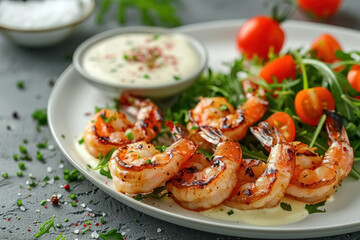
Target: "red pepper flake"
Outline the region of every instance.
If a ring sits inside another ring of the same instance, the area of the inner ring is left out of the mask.
[[[69,184],[65,184],[64,187],[65,190],[68,191],[70,190],[70,185]]]
[[[88,216],[90,216],[90,213],[88,213]]]
[[[75,226],[78,226],[78,223],[75,223]]]
[[[103,224],[100,225],[103,226]]]
[[[45,209],[47,209],[47,206],[45,206]]]
[[[87,224],[84,224],[83,227],[87,227]]]
[[[29,232],[32,230],[28,229]]]
[[[172,205],[169,205],[169,207],[172,207]]]
[[[99,226],[99,223],[96,223],[95,226]]]
[[[9,218],[8,221],[11,221],[11,218]]]
[[[93,223],[88,224],[91,226],[92,224]]]
[[[76,203],[78,203],[78,200],[75,200]]]

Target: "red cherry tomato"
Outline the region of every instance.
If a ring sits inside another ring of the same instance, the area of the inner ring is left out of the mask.
[[[356,91],[360,92],[360,65],[353,65],[353,66],[348,73],[347,78],[347,79],[349,83]]]
[[[329,17],[335,14],[341,5],[342,1],[343,0],[297,0],[298,4],[300,8],[301,9],[313,17],[320,19],[324,18]]]
[[[240,29],[237,35],[237,45],[240,52],[250,59],[256,56],[268,61],[268,54],[271,49],[275,54],[279,53],[284,43],[285,35],[279,23],[272,18],[267,16],[258,16],[252,18],[245,22],[243,26]]]
[[[323,109],[331,110],[335,110],[335,102],[333,97],[331,93],[328,89],[321,87],[313,87],[315,88],[305,89],[298,92],[295,98],[295,109],[297,113],[301,120],[310,125],[316,126],[320,119],[323,114]]]
[[[270,83],[274,83],[274,78],[276,78],[279,84],[280,83],[285,79],[289,79],[288,78],[294,79],[296,78],[296,74],[295,63],[293,57],[290,55],[286,55],[282,57],[280,57],[266,64],[261,70],[259,76],[263,78],[266,82]]]
[[[278,131],[284,136],[286,140],[290,142],[294,141],[296,133],[296,130],[295,125],[293,120],[287,113],[283,112],[279,112],[272,114],[272,115],[264,121],[268,122],[271,125],[277,128]]]
[[[335,55],[335,51],[338,50],[342,50],[342,49],[339,43],[334,37],[329,34],[322,34],[313,42],[310,49],[316,53],[316,57],[322,61],[329,63],[332,63],[338,60],[339,60]]]

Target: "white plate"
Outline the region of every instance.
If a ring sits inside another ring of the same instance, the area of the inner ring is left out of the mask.
[[[89,118],[85,113],[94,111],[94,106],[103,106],[107,103],[112,103],[112,99],[101,91],[80,80],[79,76],[72,66],[69,66],[65,72],[58,79],[49,99],[48,108],[48,118],[51,131],[61,150],[68,159],[86,178],[108,194],[123,203],[139,211],[160,219],[191,228],[222,234],[247,237],[266,238],[300,238],[324,236],[360,230],[360,182],[350,178],[346,179],[335,195],[335,202],[325,204],[327,212],[323,214],[314,214],[309,216],[302,221],[282,226],[270,227],[254,226],[236,222],[218,220],[207,217],[195,212],[188,211],[174,204],[161,201],[150,201],[156,204],[140,202],[117,192],[106,178],[91,170],[87,169],[85,162],[75,149],[74,141],[82,132]],[[214,22],[190,25],[177,28],[179,32],[186,33],[200,40],[208,50],[210,66],[215,70],[221,70],[222,61],[228,61],[236,57],[238,53],[235,46],[235,37],[239,27],[245,21],[241,20]],[[345,50],[352,50],[359,49],[360,33],[356,31],[343,28],[319,24],[312,24],[303,22],[289,21],[284,25],[287,37],[284,50],[290,47],[308,47],[315,37],[326,31],[337,37],[342,44]],[[63,133],[66,138],[61,138]]]

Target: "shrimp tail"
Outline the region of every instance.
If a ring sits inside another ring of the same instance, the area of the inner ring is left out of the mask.
[[[286,141],[284,137],[282,135],[276,128],[271,126],[269,123],[265,122],[260,122],[258,127],[251,127],[250,129],[252,133],[267,150],[270,151],[271,147],[282,141]]]
[[[183,138],[187,137],[189,135],[187,130],[186,129],[186,128],[179,124],[175,123],[171,121],[166,121],[166,123],[165,123],[170,129],[170,131],[174,140],[176,141]]]
[[[208,142],[215,146],[219,144],[221,142],[226,140],[228,138],[218,129],[217,129],[207,126],[203,127],[200,127],[201,131],[199,133],[200,136]]]
[[[339,141],[349,142],[347,134],[344,127],[343,126],[343,120],[341,116],[337,113],[335,111],[323,110],[323,111],[326,116],[326,122],[325,122],[329,140],[330,142]]]

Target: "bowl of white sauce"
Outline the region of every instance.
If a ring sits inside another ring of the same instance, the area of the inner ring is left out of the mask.
[[[89,17],[93,11],[95,6],[95,0],[54,0],[26,1],[0,0],[0,30],[6,38],[21,46],[30,47],[46,47],[60,42],[72,34],[78,25]]]
[[[126,91],[136,95],[159,98],[167,97],[173,95],[182,91],[188,87],[200,76],[207,65],[207,53],[203,45],[195,39],[189,36],[173,32],[168,29],[152,27],[126,27],[108,31],[98,34],[82,43],[76,50],[73,57],[73,62],[76,69],[84,79],[99,88],[112,92],[120,93],[118,92]]]

